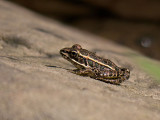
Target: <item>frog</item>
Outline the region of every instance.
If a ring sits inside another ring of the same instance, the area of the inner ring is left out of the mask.
[[[94,79],[99,80],[104,82],[113,84],[118,85],[119,85],[124,81],[129,79],[130,75],[130,70],[127,68],[118,67],[115,63],[108,59],[106,59],[95,54],[97,53],[93,52],[92,52],[86,49],[83,49],[80,44],[75,44],[71,47],[62,48],[60,51],[60,53],[64,59],[68,60],[71,63],[76,67],[76,69],[70,70],[68,70],[72,73],[82,76],[87,76]]]

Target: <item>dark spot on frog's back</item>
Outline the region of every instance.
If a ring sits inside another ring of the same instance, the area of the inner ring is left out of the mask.
[[[107,59],[105,59],[102,61],[105,65],[106,64],[110,66],[113,67],[113,65],[111,61]]]
[[[93,61],[89,59],[88,60],[89,66],[92,67],[93,67]]]
[[[106,66],[100,65],[100,70],[102,70],[103,71],[105,67]]]
[[[99,68],[99,65],[96,61],[95,66],[97,68]]]
[[[107,71],[109,72],[109,76],[112,77],[113,73],[112,71]]]
[[[81,52],[80,53],[83,55],[88,56],[88,51],[84,49],[83,49],[79,51]]]
[[[112,67],[114,67],[114,65],[109,59],[108,61],[108,65]]]
[[[86,58],[83,58],[83,60],[85,64],[86,67],[87,65],[87,63]]]
[[[97,57],[95,55],[91,54],[90,53],[90,57],[95,60],[97,60]]]

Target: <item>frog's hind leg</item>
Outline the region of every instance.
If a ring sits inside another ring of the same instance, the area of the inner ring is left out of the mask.
[[[104,82],[113,84],[118,85],[120,85],[121,81],[122,82],[124,81],[120,78],[113,79],[115,78],[112,79],[108,78],[103,79],[105,78],[98,77],[96,78],[94,79],[96,79]]]

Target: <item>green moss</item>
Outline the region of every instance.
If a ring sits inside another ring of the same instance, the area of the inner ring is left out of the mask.
[[[156,79],[160,84],[160,63],[159,63],[156,61],[149,59],[145,57],[141,56],[137,55],[139,56],[135,56],[133,57],[136,63],[145,71],[150,74],[155,78],[156,78]]]

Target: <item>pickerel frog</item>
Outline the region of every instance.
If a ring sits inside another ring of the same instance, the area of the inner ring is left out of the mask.
[[[73,64],[77,69],[73,70],[69,70],[73,73],[78,74],[76,75],[86,76],[109,83],[114,84],[119,84],[124,81],[130,78],[130,73],[129,69],[125,68],[121,68],[116,65],[111,61],[109,59],[105,59],[96,55],[94,52],[91,52],[85,49],[81,49],[83,48],[78,44],[74,44],[71,48],[64,48],[60,50],[60,54],[63,55],[61,56]]]

